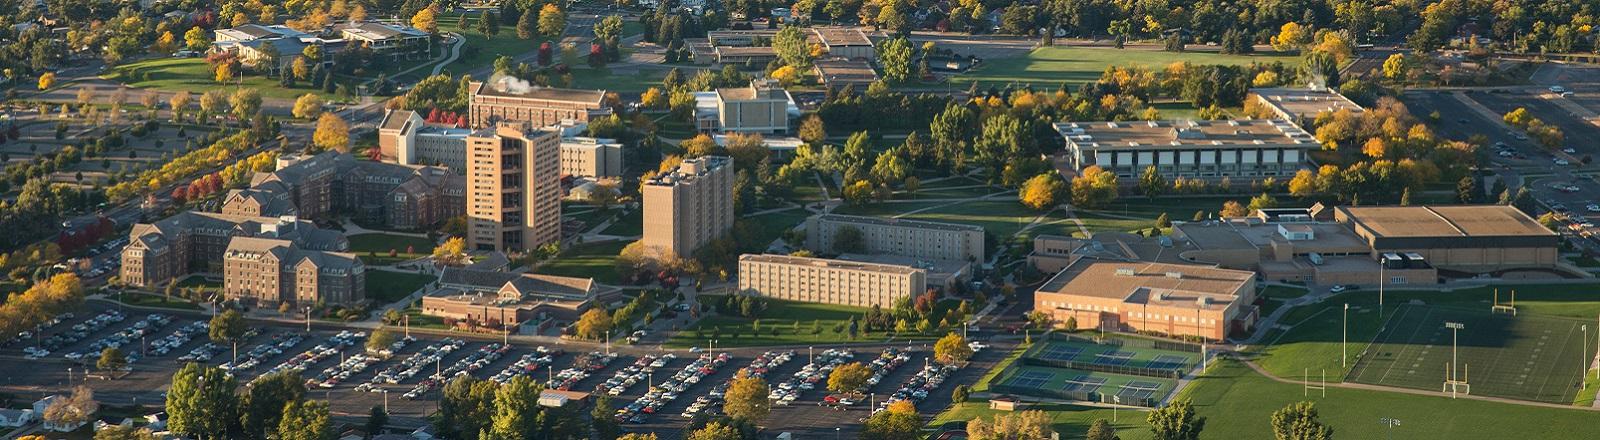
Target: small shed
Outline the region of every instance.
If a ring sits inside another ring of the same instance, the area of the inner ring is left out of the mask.
[[[574,404],[580,406],[584,405],[590,397],[589,393],[571,391],[555,390],[544,390],[540,395],[537,401],[539,405],[547,407],[562,407]]]
[[[1019,400],[1014,396],[1005,395],[996,397],[989,400],[989,408],[993,410],[1004,411],[1016,411],[1020,404]]]

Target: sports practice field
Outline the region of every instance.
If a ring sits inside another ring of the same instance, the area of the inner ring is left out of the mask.
[[[1038,390],[1040,396],[1065,396],[1069,393],[1089,393],[1095,399],[1104,402],[1114,402],[1113,396],[1119,397],[1122,403],[1133,405],[1148,399],[1159,402],[1173,391],[1176,380],[1088,371],[1064,368],[1039,366],[1019,366],[1000,379],[999,384],[1019,390]]]
[[[1443,388],[1448,365],[1452,359],[1452,330],[1446,327],[1447,322],[1461,324],[1456,355],[1462,368],[1459,378],[1467,381],[1471,394],[1554,403],[1571,404],[1595,352],[1595,322],[1522,313],[1518,316],[1481,310],[1413,305],[1401,307],[1387,318],[1385,328],[1361,356],[1346,379],[1353,382],[1437,391]]]

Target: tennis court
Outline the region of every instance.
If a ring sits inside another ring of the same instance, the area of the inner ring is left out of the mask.
[[[1570,404],[1581,386],[1584,374],[1596,347],[1591,343],[1585,352],[1586,339],[1595,339],[1594,329],[1583,330],[1590,322],[1522,313],[1517,316],[1490,313],[1487,306],[1480,310],[1411,305],[1406,305],[1391,313],[1383,330],[1368,348],[1361,353],[1346,381],[1436,391],[1444,386],[1448,365],[1452,360],[1452,336],[1458,337],[1454,355],[1461,365],[1460,378],[1467,381],[1471,394],[1542,402]],[[1446,323],[1461,324],[1456,332],[1446,327]]]
[[[1173,380],[1044,366],[1019,365],[999,378],[995,390],[1001,392],[1074,400],[1085,400],[1101,402],[1113,402],[1112,396],[1119,396],[1127,405],[1157,404],[1174,391],[1177,381]]]
[[[1171,370],[1186,370],[1199,364],[1199,353],[1134,346],[1135,340],[1123,345],[1113,344],[1103,344],[1059,337],[1053,337],[1038,344],[1023,356],[1044,361],[1086,363],[1115,367],[1126,367]]]

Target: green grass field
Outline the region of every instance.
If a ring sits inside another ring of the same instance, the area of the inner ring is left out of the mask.
[[[1588,366],[1595,356],[1583,346],[1590,337],[1579,326],[1590,322],[1525,314],[1513,317],[1506,314],[1492,314],[1482,309],[1475,310],[1420,306],[1403,306],[1396,311],[1374,343],[1364,351],[1348,378],[1353,382],[1428,390],[1439,390],[1446,377],[1446,365],[1457,358],[1471,386],[1470,394],[1565,404],[1573,402]],[[1464,324],[1458,333],[1444,327],[1451,322]]]
[[[1052,90],[1065,83],[1075,87],[1080,84],[1097,80],[1107,67],[1135,65],[1157,68],[1176,62],[1190,62],[1196,64],[1246,65],[1251,63],[1296,62],[1293,56],[1266,54],[1246,56],[1199,52],[1172,53],[1166,51],[1056,46],[1036,49],[1023,57],[991,59],[973,70],[950,78],[949,83],[964,85],[975,81],[988,85],[1002,86],[1012,83],[1025,83]]]
[[[1001,239],[1010,237],[1040,214],[1014,200],[985,201],[958,203],[910,215],[904,218],[934,221],[969,224],[984,227],[987,232]],[[1055,211],[1050,216],[1060,218],[1060,211]]]
[[[574,74],[573,88],[590,89],[601,89],[614,92],[629,93],[640,93],[651,87],[660,87],[667,71],[647,69],[634,73],[619,73],[606,70],[578,69]],[[687,72],[692,75],[693,71]]]
[[[369,233],[349,236],[351,251],[361,257],[364,263],[371,265],[389,265],[412,259],[431,255],[434,245],[432,241],[426,238],[379,233]],[[390,256],[390,250],[395,252],[394,256]]]
[[[801,224],[810,216],[812,212],[802,209],[790,209],[756,216],[746,217],[740,219],[748,222],[752,222],[759,228],[759,232],[753,244],[760,245],[762,248],[781,237],[783,233]]]
[[[108,80],[120,82],[133,87],[159,89],[165,91],[188,91],[195,94],[201,94],[214,89],[223,88],[231,90],[241,86],[240,80],[236,78],[225,85],[216,82],[209,65],[202,58],[151,58],[114,67],[101,77]],[[255,88],[266,98],[294,99],[307,93],[317,94],[331,100],[333,95],[324,93],[318,88],[313,88],[301,81],[296,88],[283,88],[275,78],[267,78],[258,74],[246,74],[242,81],[242,88]]]
[[[1277,382],[1257,374],[1236,361],[1221,361],[1182,393],[1178,398],[1192,398],[1199,414],[1209,418],[1202,439],[1273,438],[1269,421],[1272,412],[1297,401],[1314,400],[1323,422],[1335,428],[1339,438],[1375,439],[1388,438],[1416,439],[1571,438],[1575,430],[1600,424],[1600,412],[1546,408],[1464,399],[1365,390],[1329,388],[1326,397],[1304,395],[1301,384]],[[1385,417],[1402,420],[1402,425],[1388,432],[1377,421]]]
[[[190,301],[180,298],[174,297],[169,301],[166,296],[128,292],[123,292],[115,297],[116,300],[128,305],[148,307],[157,307],[190,310],[198,310],[201,308]]]
[[[620,217],[604,230],[603,229],[602,234],[626,237],[637,236],[642,234],[642,209],[636,209],[625,215]]]
[[[564,252],[559,256],[535,269],[534,273],[585,278],[592,278],[598,282],[609,284],[618,284],[619,277],[615,267],[615,261],[622,248],[631,242],[625,241],[613,241],[578,245]]]
[[[921,209],[950,204],[950,202],[903,202],[901,203],[873,203],[859,206],[846,204],[838,206],[832,212],[837,214],[850,215],[876,216],[887,217]]]
[[[401,299],[425,285],[436,280],[435,276],[423,274],[396,272],[381,270],[367,270],[365,285],[367,298],[382,304],[390,303]]]
[[[853,341],[847,332],[835,332],[836,326],[848,322],[851,317],[860,318],[868,312],[867,308],[815,303],[809,303],[769,299],[768,306],[758,319],[719,315],[703,318],[693,326],[676,333],[666,345],[674,347],[704,346],[715,333],[718,347],[732,347],[836,343],[858,341],[882,340],[887,333],[860,333]],[[760,328],[755,327],[756,320],[760,320]]]

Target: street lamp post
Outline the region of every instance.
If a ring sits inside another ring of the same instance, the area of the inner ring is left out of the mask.
[[[1349,303],[1345,303],[1343,307],[1343,320],[1341,350],[1341,367],[1344,368],[1347,366],[1348,320]]]

